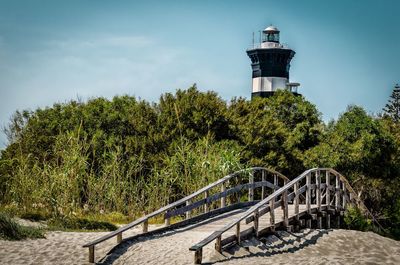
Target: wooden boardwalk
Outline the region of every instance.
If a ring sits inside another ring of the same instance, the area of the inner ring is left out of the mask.
[[[370,214],[347,181],[344,177],[333,169],[325,168],[309,169],[299,176],[291,180],[278,172],[264,168],[258,167],[239,171],[224,177],[192,194],[143,217],[100,238],[84,245],[89,248],[89,262],[95,262],[95,246],[115,236],[118,244],[122,242],[124,232],[138,225],[142,225],[143,235],[149,235],[171,231],[178,231],[183,228],[204,237],[196,242],[182,242],[186,249],[194,252],[194,264],[202,264],[203,249],[214,241],[215,251],[221,253],[224,247],[234,244],[238,244],[247,239],[253,237],[260,238],[277,230],[297,231],[301,228],[330,228],[333,223],[335,227],[340,227],[341,217],[349,204],[354,204],[364,209],[366,214]],[[148,220],[160,215],[164,216],[165,226],[152,231],[148,231]],[[172,224],[169,219],[175,216],[183,216],[185,220]]]

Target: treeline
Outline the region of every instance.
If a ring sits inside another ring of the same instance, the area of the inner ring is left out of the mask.
[[[316,107],[302,97],[281,90],[268,100],[259,98],[249,101],[238,97],[226,103],[215,92],[200,92],[194,86],[188,89],[162,95],[158,103],[151,103],[128,96],[119,96],[109,100],[102,98],[92,99],[86,102],[73,101],[34,111],[15,112],[6,131],[10,144],[1,152],[0,165],[0,198],[2,207],[17,207],[26,211],[45,211],[54,216],[96,212],[119,212],[125,215],[137,216],[176,200],[229,173],[248,166],[264,166],[275,169],[292,178],[311,167],[333,167],[346,176],[378,218],[394,234],[400,235],[400,197],[398,191],[400,187],[400,123],[389,115],[374,117],[366,113],[361,107],[351,106],[336,120],[324,125]]]

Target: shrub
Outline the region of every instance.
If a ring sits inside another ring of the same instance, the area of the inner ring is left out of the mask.
[[[117,227],[113,224],[106,222],[102,221],[88,220],[90,219],[71,217],[60,217],[56,218],[53,218],[49,220],[48,225],[54,229],[71,230],[98,230],[113,231],[117,229]]]
[[[32,227],[24,226],[19,225],[18,223],[13,220],[7,215],[3,213],[0,213],[0,238],[10,240],[19,240],[29,238],[44,238],[44,231],[41,229]]]
[[[372,228],[372,221],[364,216],[362,212],[358,207],[348,206],[348,207],[345,213],[344,220],[345,223],[348,229],[351,229],[363,231],[371,230]]]

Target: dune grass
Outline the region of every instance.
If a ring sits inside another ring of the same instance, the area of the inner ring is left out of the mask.
[[[30,227],[21,225],[16,222],[7,215],[3,213],[0,213],[0,237],[1,239],[10,240],[21,240],[29,238],[44,238],[44,230],[39,228]]]

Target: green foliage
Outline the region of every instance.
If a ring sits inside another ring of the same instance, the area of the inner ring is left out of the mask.
[[[0,213],[0,239],[13,240],[20,240],[28,238],[44,238],[44,231],[41,229],[32,227],[22,226],[13,220],[7,215],[3,213]]]
[[[232,100],[229,109],[229,117],[233,121],[231,127],[237,140],[244,146],[243,157],[252,165],[266,165],[293,177],[300,173],[305,169],[303,163],[303,151],[315,146],[319,141],[319,136],[323,127],[322,127],[319,114],[314,105],[306,101],[300,96],[296,96],[287,91],[279,91],[268,99],[256,98],[251,101],[247,101],[241,98]]]
[[[17,111],[12,117],[6,131],[9,141],[7,148],[0,153],[0,203],[5,212],[32,219],[50,218],[55,225],[68,229],[102,227],[80,219],[126,222],[185,196],[233,171],[249,166],[266,166],[279,171],[290,177],[294,177],[310,167],[333,167],[345,175],[371,210],[393,234],[399,233],[400,215],[400,124],[387,113],[381,117],[369,116],[362,107],[351,106],[335,121],[324,124],[316,107],[301,96],[296,96],[286,91],[279,91],[269,98],[256,98],[250,101],[237,97],[227,104],[215,92],[200,92],[194,85],[188,89],[162,95],[158,103],[151,103],[128,96],[118,96],[110,100],[103,98],[92,99],[86,102],[72,101],[33,111]],[[349,212],[349,225],[364,227],[358,220],[357,212]]]
[[[69,217],[61,217],[57,218],[53,218],[48,221],[48,225],[53,229],[60,230],[94,230],[109,231],[113,231],[117,229],[118,227],[108,222],[94,220],[90,220],[85,218]]]
[[[362,211],[357,207],[348,206],[346,210],[344,218],[344,221],[348,229],[351,229],[363,231],[371,230],[372,228],[372,220],[366,218]]]

